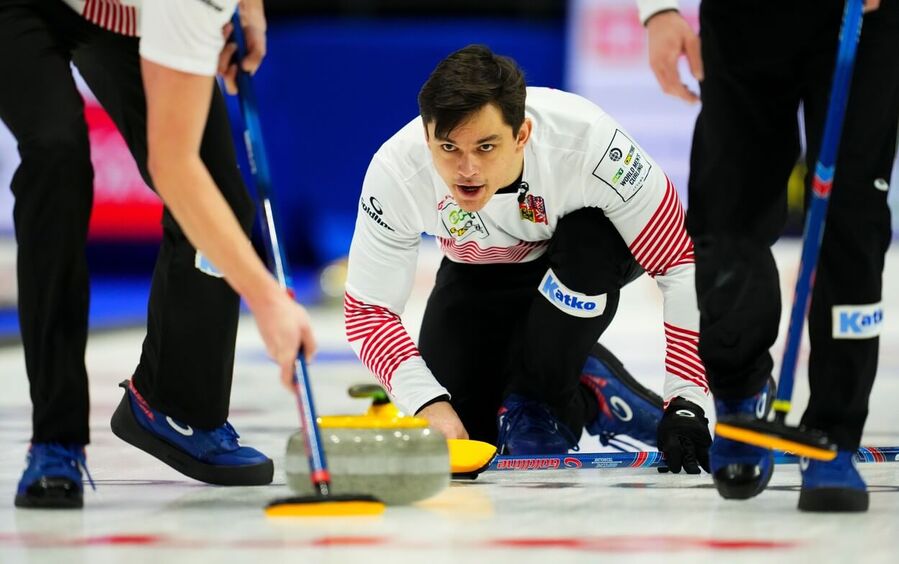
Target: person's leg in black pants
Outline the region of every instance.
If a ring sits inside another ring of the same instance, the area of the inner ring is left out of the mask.
[[[824,431],[840,450],[853,452],[858,448],[868,411],[868,400],[877,369],[879,334],[884,321],[881,305],[884,257],[891,240],[890,211],[887,202],[887,190],[897,149],[897,124],[899,120],[899,5],[886,2],[876,11],[865,14],[836,166],[834,181],[809,314],[810,355],[809,360],[810,400],[802,420],[804,425]],[[814,60],[819,64],[810,68],[805,108],[809,142],[808,160],[811,171],[819,152],[836,42],[831,40]],[[831,31],[839,25],[836,13],[829,24]]]
[[[691,158],[687,226],[695,245],[697,294],[700,313],[699,353],[708,375],[710,388],[716,399],[738,399],[753,395],[766,384],[774,364],[769,351],[777,336],[781,310],[779,276],[770,248],[780,235],[786,218],[786,182],[799,155],[799,133],[797,115],[800,94],[789,40],[795,33],[797,15],[792,10],[772,20],[757,2],[742,0],[734,4],[721,0],[705,0],[701,5],[702,55],[707,77],[701,84],[703,105],[695,126]],[[785,39],[761,44],[746,41],[755,23],[778,26],[775,35]]]
[[[148,312],[148,329],[139,366],[110,422],[115,435],[152,455],[186,475],[200,481],[223,485],[260,485],[272,482],[273,462],[264,454],[237,441],[238,435],[227,422],[240,299],[221,276],[205,266],[167,209],[163,217],[163,240],[153,277]],[[82,42],[74,52],[74,62],[123,135],[143,175],[147,180],[146,107],[141,78],[137,40],[98,30],[89,40]],[[200,156],[246,233],[250,231],[254,213],[252,202],[240,177],[223,99],[215,86],[210,92],[212,101],[200,148]]]
[[[202,272],[195,265],[197,253],[166,208],[163,218],[163,239],[153,276],[148,312],[148,327],[140,362],[134,374],[134,385],[153,407],[185,423],[204,429],[216,428],[224,423],[228,413],[239,310],[239,297],[223,279]],[[137,39],[102,31],[74,52],[74,62],[97,97],[123,134],[144,178],[152,185],[147,169],[146,110],[140,71]],[[200,149],[201,158],[246,232],[250,231],[254,216],[254,206],[239,173],[224,100],[218,89],[214,87],[210,112]]]
[[[553,235],[547,255],[549,269],[541,277],[541,284],[534,288],[527,316],[509,362],[507,392],[540,399],[550,407],[558,419],[576,435],[597,416],[597,400],[595,394],[579,382],[587,356],[611,322],[618,308],[620,289],[644,272],[615,228],[599,209],[585,208],[563,217]],[[557,292],[581,296],[568,307]],[[576,305],[583,301],[588,309]]]
[[[459,264],[444,258],[437,273],[435,285],[428,300],[422,323],[418,346],[423,359],[436,378],[452,395],[451,403],[471,438],[495,444],[497,435],[496,418],[507,382],[507,367],[513,343],[521,337],[530,302],[547,265],[544,260],[518,264]]]
[[[699,353],[705,367],[718,416],[763,417],[767,404],[773,360],[769,351],[777,336],[781,311],[779,276],[770,247],[780,235],[786,218],[786,185],[799,154],[799,130],[797,116],[801,93],[800,47],[806,39],[808,13],[814,9],[800,9],[797,2],[786,5],[777,18],[770,18],[765,3],[758,0],[704,0],[700,6],[700,32],[705,77],[700,86],[703,105],[695,126],[691,158],[687,228],[695,244],[697,300],[700,312]],[[719,493],[726,498],[748,498],[761,493],[773,473],[773,459],[769,450],[717,437],[710,448],[710,467]],[[770,29],[777,41],[759,43],[748,39],[760,28]]]
[[[597,401],[594,393],[578,383],[586,358],[617,309],[619,289],[642,272],[620,236],[599,209],[584,209],[562,218],[545,255],[532,263],[497,265],[458,264],[444,259],[426,308],[419,340],[419,349],[430,370],[452,396],[452,404],[472,438],[495,443],[497,436],[496,416],[505,396],[517,394],[550,406],[556,416],[578,435],[585,423],[597,417]],[[554,291],[566,287],[597,304],[596,315],[577,317],[550,302],[545,293],[548,268],[552,270]]]
[[[21,161],[11,184],[15,198],[14,219],[18,250],[18,311],[33,408],[33,443],[59,442],[84,445],[89,442],[88,416],[89,400],[84,356],[87,336],[89,289],[85,245],[93,195],[93,177],[83,105],[69,67],[70,47],[49,31],[43,19],[28,2],[3,2],[0,7],[0,117],[17,139]]]
[[[18,311],[33,410],[33,429],[27,464],[16,490],[15,506],[33,508],[80,508],[83,504],[82,468],[85,464],[85,446],[89,441],[89,393],[84,358],[87,337],[89,285],[85,246],[93,195],[93,178],[83,104],[70,72],[71,43],[51,33],[33,2],[6,1],[0,4],[0,115],[17,140],[21,161],[11,184],[15,198],[14,221],[17,241]]]

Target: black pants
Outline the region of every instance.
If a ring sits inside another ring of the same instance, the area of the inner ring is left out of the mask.
[[[18,141],[21,163],[11,183],[15,198],[14,219],[18,248],[19,315],[33,406],[33,441],[88,442],[89,398],[84,358],[88,321],[89,283],[85,252],[93,179],[83,105],[69,66],[72,60],[124,137],[147,183],[146,111],[139,66],[138,40],[110,33],[87,22],[59,0],[4,0],[0,5],[0,116]],[[219,426],[227,418],[240,299],[224,281],[202,273],[193,267],[196,252],[166,209],[163,219],[163,239],[153,277],[148,312],[148,326],[140,362],[134,373],[134,384],[154,407],[199,429]],[[253,219],[253,205],[240,178],[223,99],[216,89],[200,152],[215,181],[248,233]],[[123,377],[131,370],[122,366]]]
[[[444,259],[436,276],[436,282],[426,306],[419,339],[419,349],[424,360],[437,379],[452,395],[451,402],[472,438],[496,444],[496,414],[506,394],[517,393],[546,403],[567,426],[578,434],[585,423],[597,416],[596,397],[578,383],[587,354],[614,317],[618,305],[620,288],[640,275],[642,270],[609,220],[598,209],[582,209],[563,218],[559,223],[546,253],[537,261],[515,264],[463,264]],[[590,296],[606,295],[605,308],[600,316],[586,318],[569,315],[550,303],[542,292],[542,281],[549,267],[568,289]]]
[[[724,398],[746,397],[759,389],[774,367],[769,350],[776,339],[781,308],[778,274],[770,249],[786,222],[786,182],[800,152],[797,110],[803,105],[809,169],[813,171],[820,147],[837,46],[843,3],[838,0],[792,0],[776,4],[759,0],[704,0],[699,11],[705,78],[701,86],[703,104],[694,135],[689,188],[688,229],[696,245],[697,289],[701,315],[700,351],[714,395]],[[842,448],[853,449],[859,444],[877,364],[878,339],[833,339],[833,306],[880,303],[884,257],[890,241],[890,215],[882,179],[889,181],[896,150],[896,134],[899,117],[899,4],[885,1],[881,10],[865,15],[836,167],[834,183],[809,316],[811,400],[802,422],[827,432]]]

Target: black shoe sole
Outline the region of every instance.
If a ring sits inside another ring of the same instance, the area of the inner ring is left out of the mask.
[[[14,504],[17,508],[42,509],[81,509],[83,506],[83,498],[81,495],[73,496],[56,496],[50,495],[38,497],[25,494],[16,494]]]
[[[725,499],[745,500],[757,496],[765,490],[773,475],[773,467],[767,475],[758,479],[746,475],[743,471],[749,468],[745,465],[735,464],[721,468],[713,474],[713,482],[721,497]]]
[[[869,507],[869,494],[865,491],[849,488],[814,488],[800,491],[798,510],[809,512],[866,512]]]
[[[158,438],[142,427],[136,419],[131,407],[129,393],[126,389],[125,395],[111,418],[111,428],[114,434],[124,441],[153,456],[188,477],[210,484],[228,486],[244,486],[267,485],[271,483],[273,478],[273,462],[269,459],[263,463],[240,466],[220,466],[203,463],[194,458],[162,439]]]

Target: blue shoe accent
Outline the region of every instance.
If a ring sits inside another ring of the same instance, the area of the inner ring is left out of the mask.
[[[264,485],[271,482],[273,474],[273,465],[271,460],[256,449],[240,445],[238,441],[238,434],[228,422],[212,430],[197,429],[178,421],[151,407],[128,379],[119,385],[127,391],[114,414],[111,423],[113,432],[122,439],[156,457],[185,475],[204,482],[222,485]]]
[[[747,499],[755,496],[762,492],[770,480],[773,473],[774,463],[773,453],[768,449],[720,437],[716,435],[709,450],[710,464],[714,483],[720,495],[727,499]],[[759,419],[766,419],[772,403],[774,392],[774,381],[770,379],[759,392],[747,398],[736,400],[726,400],[714,399],[717,417],[736,415],[746,415]]]
[[[663,402],[661,397],[639,384],[613,355],[604,348],[597,344],[588,357],[580,377],[580,382],[595,394],[600,412],[595,420],[587,423],[586,429],[589,434],[598,436],[602,445],[610,445],[621,450],[634,450],[640,447],[615,438],[619,435],[625,435],[651,446],[657,446],[657,429],[663,415]]]
[[[499,411],[497,420],[499,432],[498,441],[500,454],[515,455],[565,454],[570,450],[578,450],[578,438],[552,414],[548,407],[541,403],[517,394],[510,394],[504,401]]]
[[[81,508],[83,504],[82,470],[86,472],[90,485],[94,485],[86,466],[84,445],[78,444],[46,443],[32,443],[27,458],[27,466],[18,484],[15,500],[15,506],[25,508]]]
[[[811,460],[807,458],[800,459],[800,466],[802,477],[802,485],[799,498],[798,508],[803,511],[818,512],[866,512],[870,503],[866,485],[855,465],[855,451],[840,450],[833,461]]]

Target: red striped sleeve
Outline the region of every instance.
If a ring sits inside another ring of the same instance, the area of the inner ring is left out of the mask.
[[[650,276],[664,275],[668,270],[677,266],[693,263],[693,245],[686,231],[685,224],[685,215],[673,184],[666,177],[666,189],[662,201],[648,222],[630,245],[630,250],[640,264]]]
[[[133,6],[128,8],[128,18],[129,24],[128,31],[128,35],[133,36],[138,36],[137,21],[137,8]]]
[[[699,358],[698,349],[699,332],[678,327],[666,322],[664,325],[666,341],[666,372],[688,381],[700,387],[704,392],[708,392],[708,384],[704,366]]]
[[[116,32],[120,32],[122,27],[122,21],[123,11],[122,6],[117,4],[111,5],[112,11],[111,23],[109,29]]]
[[[103,28],[123,35],[138,36],[137,21],[137,7],[121,5],[120,0],[86,0],[82,14],[85,19]]]
[[[99,23],[102,27],[106,29],[110,29],[111,9],[110,5],[105,1],[100,3],[100,19]]]
[[[392,391],[391,378],[397,367],[405,361],[420,354],[402,324],[400,317],[386,308],[365,303],[346,294],[344,303],[346,334],[349,342],[362,341],[359,355],[362,362],[378,379],[388,391]]]

